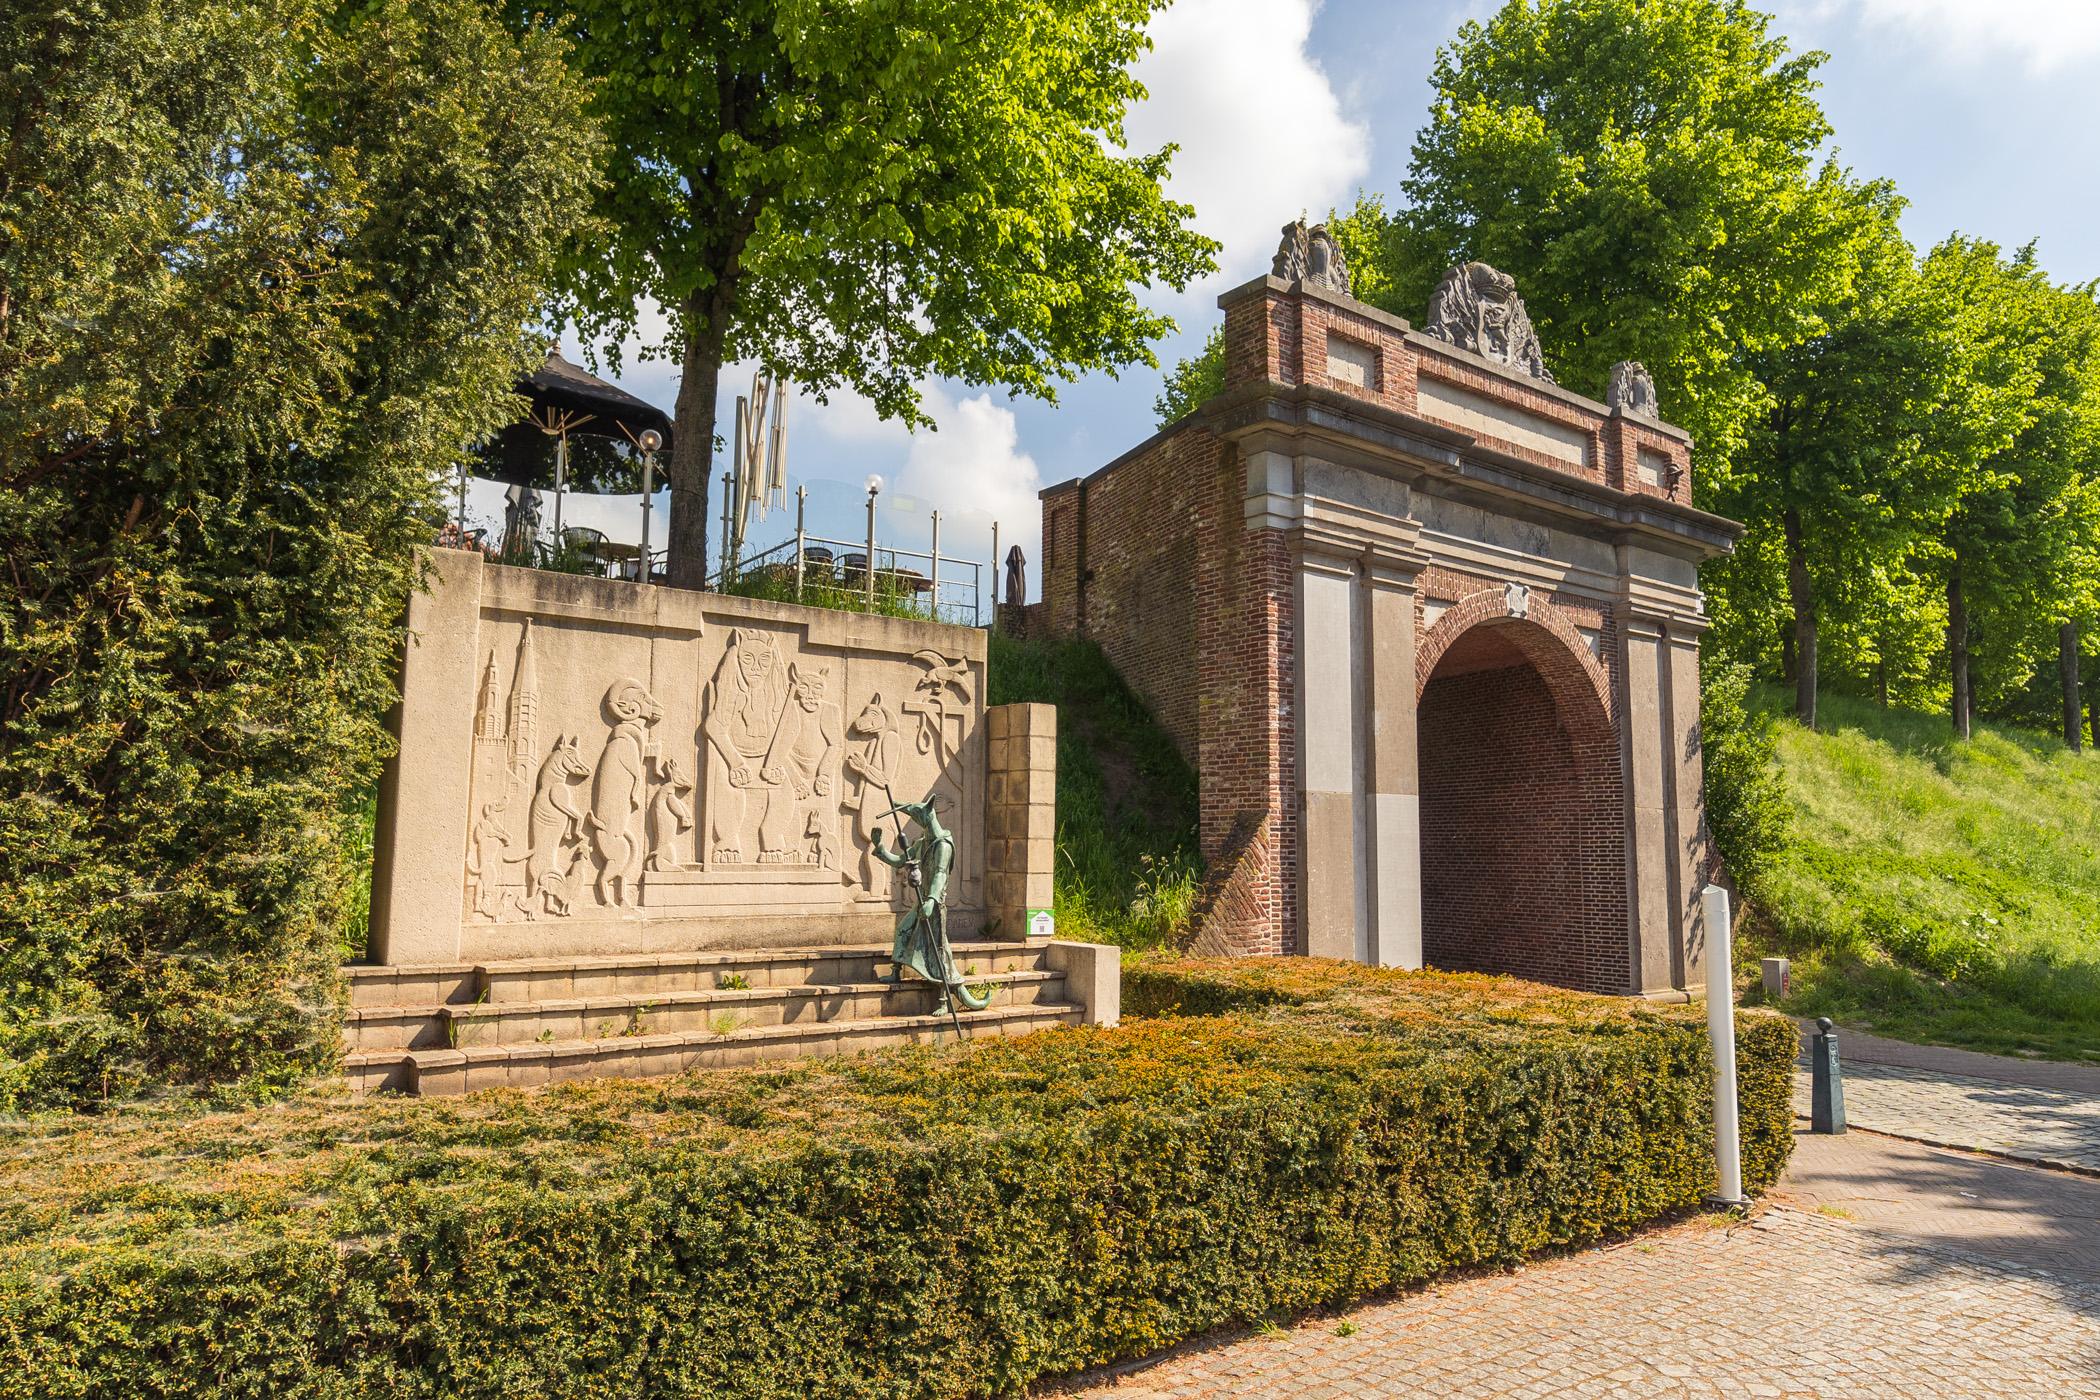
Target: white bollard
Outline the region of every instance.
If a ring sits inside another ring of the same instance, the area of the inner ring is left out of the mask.
[[[1738,1206],[1747,1202],[1742,1190],[1732,983],[1732,929],[1730,900],[1726,888],[1709,883],[1702,896],[1706,936],[1707,1010],[1714,1065],[1714,1120],[1718,1189],[1712,1201],[1723,1206]]]

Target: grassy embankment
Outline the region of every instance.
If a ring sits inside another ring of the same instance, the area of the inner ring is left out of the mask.
[[[1793,993],[1783,1008],[1910,1040],[2070,1059],[2100,1059],[2100,754],[2070,752],[2058,739],[2029,731],[1981,724],[1966,745],[1952,739],[1944,716],[1883,710],[1869,702],[1825,696],[1819,730],[1779,721],[1779,758],[1794,816],[1792,839],[1763,883],[1739,947],[1747,957],[1777,952],[1793,957]]]
[[[989,703],[1054,703],[1059,711],[1056,912],[1060,937],[1115,943],[1132,950],[1160,947],[1184,928],[1202,878],[1197,839],[1197,787],[1193,771],[1095,644],[1079,640],[1017,640],[994,635],[990,659]]]

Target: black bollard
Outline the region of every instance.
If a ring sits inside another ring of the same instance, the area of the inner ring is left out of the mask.
[[[1812,1099],[1811,1131],[1820,1134],[1842,1134],[1847,1130],[1838,1042],[1831,1019],[1824,1017],[1817,1020],[1818,1031],[1811,1043]]]

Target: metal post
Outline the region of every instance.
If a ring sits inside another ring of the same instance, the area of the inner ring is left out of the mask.
[[[876,500],[880,485],[871,485],[868,492],[866,527],[867,531],[865,580],[867,605],[872,609],[875,601]]]
[[[931,585],[929,599],[932,620],[939,621],[940,553],[940,513],[937,509],[932,512],[932,524],[930,578]]]
[[[463,459],[458,468],[457,516],[461,547],[465,547],[467,542],[466,512],[466,502],[469,473],[467,464]]]
[[[1838,1041],[1830,1018],[1824,1017],[1817,1020],[1818,1031],[1811,1043],[1812,1093],[1811,1131],[1818,1134],[1844,1134],[1847,1129]]]
[[[555,463],[555,483],[556,495],[554,529],[554,540],[556,551],[560,550],[563,544],[563,500],[565,492],[567,455],[567,436],[565,430],[557,436]]]
[[[798,602],[803,599],[805,580],[806,496],[806,486],[798,486],[796,494],[797,512],[795,559],[795,595]]]
[[[729,583],[729,558],[732,503],[731,498],[734,479],[733,474],[725,473],[723,477],[723,505],[721,550],[718,560],[719,587],[726,588]]]
[[[1742,1189],[1733,1008],[1731,908],[1727,889],[1710,883],[1702,894],[1706,940],[1707,1002],[1709,1033],[1712,1044],[1715,1142],[1718,1188],[1711,1200],[1726,1207],[1746,1204]]]
[[[992,526],[991,575],[993,594],[991,613],[995,625],[998,618],[998,608],[1001,601],[999,590],[1001,581],[1000,528],[999,522],[995,520]]]

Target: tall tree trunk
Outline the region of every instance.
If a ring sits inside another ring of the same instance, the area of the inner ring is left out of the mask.
[[[681,384],[676,403],[672,450],[667,476],[671,494],[666,582],[674,587],[704,589],[708,578],[707,557],[717,396],[728,316],[727,301],[718,295],[694,299],[687,309],[689,332],[683,355]]]
[[[2081,750],[2081,708],[2079,694],[2079,629],[2077,623],[2064,623],[2059,628],[2060,660],[2060,679],[2062,690],[2064,739],[2069,748],[2075,752]]]
[[[1806,559],[1801,519],[1798,510],[1790,507],[1785,513],[1784,521],[1789,597],[1794,613],[1796,717],[1812,729],[1816,722],[1818,682],[1818,635],[1815,598]]]
[[[1961,562],[1958,553],[1949,572],[1947,585],[1948,625],[1948,640],[1952,689],[1950,717],[1954,734],[1963,741],[1971,737],[1971,686],[1969,648],[1969,628],[1963,591]]]

